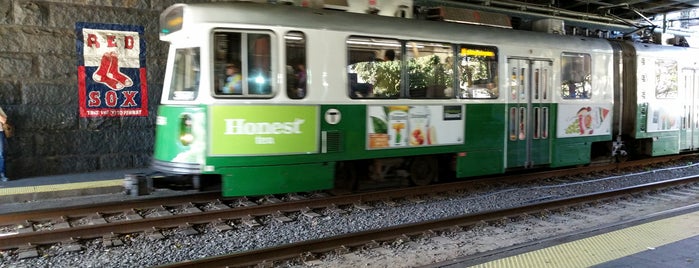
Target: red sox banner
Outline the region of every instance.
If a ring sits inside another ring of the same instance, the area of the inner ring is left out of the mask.
[[[146,51],[143,26],[87,23],[78,22],[76,26],[78,65],[79,107],[80,117],[147,116],[148,112],[147,106]]]

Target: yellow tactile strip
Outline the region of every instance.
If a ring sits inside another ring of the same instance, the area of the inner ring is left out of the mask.
[[[699,212],[695,212],[647,223],[603,234],[550,247],[481,264],[473,267],[589,267],[610,261],[699,235]]]
[[[0,196],[20,195],[25,194],[31,194],[49,192],[55,192],[75,190],[85,189],[92,188],[98,188],[119,186],[123,186],[125,180],[121,179],[117,179],[113,180],[93,181],[88,182],[72,183],[61,184],[43,185],[33,186],[0,188]]]

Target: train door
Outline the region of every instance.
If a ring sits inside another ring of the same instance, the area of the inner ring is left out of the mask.
[[[683,150],[694,150],[699,148],[699,70],[691,69],[683,69],[682,71],[680,84],[684,102],[683,107],[683,112],[680,133],[680,148]]]
[[[552,122],[551,102],[552,78],[552,60],[541,60],[514,58],[508,58],[508,74],[510,78],[510,97],[507,112],[508,127],[507,158],[507,168],[522,167],[531,167],[550,163],[550,122]]]

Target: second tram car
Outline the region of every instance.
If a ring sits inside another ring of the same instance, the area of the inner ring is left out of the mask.
[[[622,109],[619,116],[621,123],[619,132],[628,141],[626,147],[634,154],[653,156],[676,154],[687,151],[696,151],[699,147],[699,71],[699,52],[693,48],[625,42],[617,42],[617,49],[621,55],[623,69],[620,77],[616,80],[623,88],[616,103]]]
[[[409,179],[416,184],[426,184],[443,177],[463,178],[535,167],[557,167],[589,164],[593,145],[609,148],[617,136],[637,140],[633,144],[655,156],[698,147],[697,120],[696,71],[690,57],[672,54],[674,61],[643,54],[660,48],[579,36],[566,36],[471,25],[406,19],[277,5],[246,3],[214,3],[206,4],[175,4],[161,13],[161,39],[170,44],[162,98],[158,113],[153,167],[163,172],[220,178],[225,196],[253,195],[331,189],[338,177],[352,184],[358,176],[381,180],[389,176]],[[691,79],[693,91],[686,93],[669,67],[682,73],[685,83]],[[672,100],[683,100],[684,109]],[[662,87],[675,79],[675,86]],[[615,102],[625,105],[615,111]],[[638,87],[638,92],[621,91]],[[623,146],[614,146],[619,153]]]

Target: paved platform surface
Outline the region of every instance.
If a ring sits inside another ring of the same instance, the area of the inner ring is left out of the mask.
[[[699,267],[699,204],[684,210],[680,210],[667,214],[673,216],[656,216],[646,222],[642,222],[628,226],[600,230],[597,234],[568,239],[564,238],[557,238],[545,243],[534,243],[515,253],[508,253],[496,254],[476,260],[466,258],[462,260],[453,260],[439,264],[427,266],[448,268],[463,267],[506,267],[510,268],[523,267],[563,267],[567,268],[586,267],[611,268],[630,267],[649,267],[695,268]]]
[[[90,202],[89,197],[99,201],[118,200],[129,197],[125,191],[125,178],[127,174],[149,174],[153,172],[148,169],[127,169],[87,173],[25,178],[0,183],[0,214],[16,211],[25,210],[47,208],[53,203],[54,207],[77,205]],[[61,200],[60,204],[52,201],[57,199]],[[79,202],[79,198],[84,199]]]
[[[649,248],[641,252],[595,266],[599,268],[626,267],[699,267],[699,236],[695,236],[661,246],[657,248]]]

